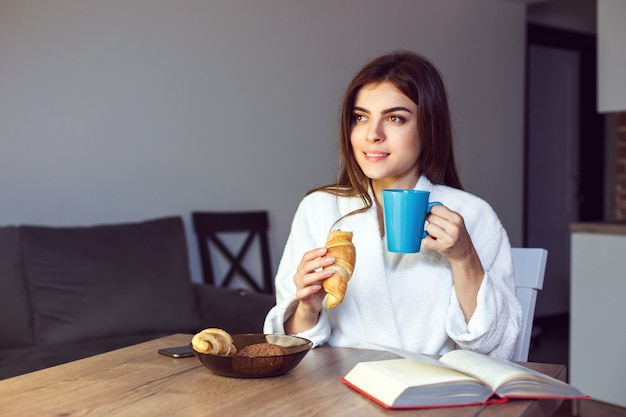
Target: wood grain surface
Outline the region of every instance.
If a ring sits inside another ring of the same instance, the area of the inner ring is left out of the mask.
[[[58,417],[89,416],[311,416],[355,417],[379,415],[440,417],[489,416],[551,416],[562,401],[553,400],[533,401],[515,400],[499,405],[413,410],[387,410],[339,381],[357,362],[397,357],[387,352],[359,349],[323,347],[312,350],[294,370],[283,376],[260,379],[242,379],[222,377],[211,373],[195,358],[175,359],[159,355],[157,349],[190,343],[191,335],[178,334],[58,366],[0,381],[0,413],[4,416],[54,416]],[[565,381],[565,367],[561,365],[525,363],[529,367]]]

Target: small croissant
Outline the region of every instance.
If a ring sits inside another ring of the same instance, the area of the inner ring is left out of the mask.
[[[200,353],[220,355],[234,355],[237,351],[237,349],[233,342],[232,336],[224,330],[217,328],[207,328],[198,333],[193,336],[192,341],[193,349]]]
[[[335,263],[325,268],[334,270],[335,274],[323,281],[323,287],[327,294],[327,304],[328,308],[333,308],[342,303],[347,289],[348,282],[353,274],[356,258],[356,251],[352,239],[353,233],[339,230],[332,230],[328,236],[326,244],[327,252],[326,256],[331,256],[335,258]]]

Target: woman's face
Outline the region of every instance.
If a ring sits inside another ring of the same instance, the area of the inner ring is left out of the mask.
[[[353,113],[352,128],[350,138],[356,160],[365,175],[371,179],[375,190],[379,191],[385,188],[414,188],[419,176],[417,162],[421,149],[417,126],[417,105],[390,82],[383,82],[365,85],[356,95]]]

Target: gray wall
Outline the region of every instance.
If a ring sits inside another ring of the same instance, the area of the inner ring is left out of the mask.
[[[462,177],[468,190],[488,200],[499,213],[514,245],[521,243],[525,5],[501,0],[392,0],[388,1],[198,0],[0,0],[0,224],[82,225],[140,220],[168,214],[183,214],[188,226],[191,210],[229,210],[268,209],[271,214],[271,247],[276,266],[289,230],[292,215],[305,190],[335,180],[337,161],[337,116],[343,90],[354,72],[370,58],[397,48],[413,49],[431,58],[442,72],[449,89]],[[190,239],[192,271],[197,276],[195,245]]]
[[[597,0],[549,0],[549,1],[530,4],[527,9],[527,20],[532,23],[546,26],[550,26],[561,29],[592,34],[596,35],[597,29]]]

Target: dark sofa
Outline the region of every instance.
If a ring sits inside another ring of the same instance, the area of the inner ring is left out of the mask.
[[[261,332],[264,316],[274,303],[274,297],[194,283],[190,277],[184,227],[181,217],[165,217],[144,222],[80,227],[10,226],[0,227],[0,379],[6,378],[108,351],[174,333],[194,333],[205,327],[220,327],[232,333]]]

